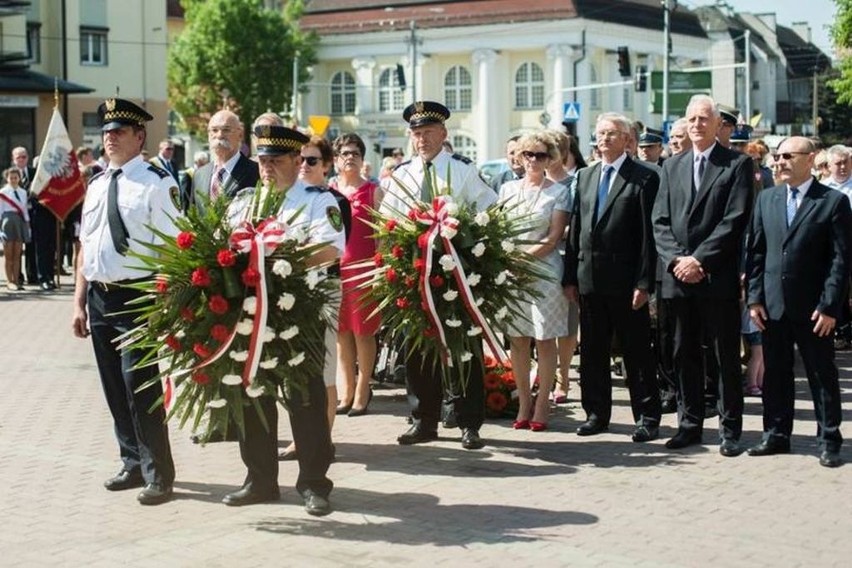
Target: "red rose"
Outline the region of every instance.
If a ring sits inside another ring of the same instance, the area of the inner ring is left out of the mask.
[[[378,252],[373,256],[373,261],[375,266],[379,267],[383,266],[384,262],[383,259],[383,255],[379,252]]]
[[[208,271],[205,267],[199,267],[193,271],[191,277],[191,281],[194,286],[201,287],[208,287],[211,283],[211,279],[210,275]]]
[[[393,219],[390,219],[385,222],[385,229],[389,232],[393,231],[397,226],[397,221]]]
[[[195,319],[195,315],[192,309],[185,307],[180,310],[180,315],[183,320],[190,322]]]
[[[158,293],[163,294],[167,292],[169,287],[168,282],[165,278],[161,277],[157,277],[155,283],[155,288]]]
[[[165,340],[166,345],[171,349],[175,351],[180,351],[181,347],[180,341],[172,335],[168,335]]]
[[[229,267],[234,265],[236,261],[236,257],[235,253],[228,249],[218,250],[217,257],[217,261],[220,266],[225,267]]]
[[[423,333],[424,337],[432,338],[437,336],[437,329],[433,327],[429,327],[425,329]]]
[[[416,285],[417,281],[416,279],[410,276],[405,276],[404,281],[405,286],[408,288],[412,288]]]
[[[223,315],[228,311],[229,307],[228,301],[222,296],[217,294],[211,297],[208,303],[209,310],[217,315]]]
[[[200,385],[205,385],[209,384],[210,380],[209,376],[202,372],[198,371],[192,374],[192,380]]]
[[[403,257],[405,253],[404,249],[399,245],[394,245],[391,250],[391,254],[394,258],[399,259],[403,258]]]
[[[397,307],[401,309],[405,309],[409,307],[410,306],[410,302],[405,298],[403,297],[399,297],[401,298],[397,298],[395,303]]]
[[[243,272],[241,277],[244,284],[249,287],[256,287],[260,280],[260,275],[258,271],[252,267],[248,267]]]
[[[414,268],[419,271],[422,272],[425,268],[426,264],[424,259],[420,258],[416,258],[413,263]]]
[[[200,343],[195,343],[193,346],[193,350],[197,355],[203,359],[207,358],[211,355],[211,351],[204,345]]]
[[[441,275],[437,274],[432,276],[431,276],[429,280],[432,287],[437,288],[443,286],[445,282],[444,278]]]
[[[487,395],[486,400],[486,407],[491,410],[501,412],[505,409],[508,403],[507,399],[502,393],[498,392],[492,392]]]
[[[429,235],[428,232],[425,232],[420,235],[419,236],[417,241],[418,247],[422,249],[426,247],[428,244]]]
[[[210,333],[211,337],[218,342],[222,343],[227,340],[230,334],[228,327],[222,324],[216,324],[211,328]]]
[[[490,391],[499,388],[501,381],[500,376],[494,373],[486,373],[483,378],[483,383],[486,389]]]
[[[385,276],[387,281],[392,283],[397,281],[398,279],[398,275],[394,268],[390,267],[389,267],[385,273]]]
[[[416,220],[417,212],[415,209],[410,209],[407,215],[408,219],[412,220],[412,221]]]
[[[194,242],[195,236],[192,232],[180,232],[176,238],[176,243],[179,248],[185,250],[191,248]]]

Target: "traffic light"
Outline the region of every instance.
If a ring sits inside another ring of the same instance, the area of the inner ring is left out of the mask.
[[[637,65],[634,80],[634,88],[636,92],[645,92],[647,89],[647,66],[641,65]]]
[[[631,70],[630,59],[629,54],[629,50],[627,46],[619,46],[617,49],[618,64],[620,76],[625,77],[629,77],[632,75]]]

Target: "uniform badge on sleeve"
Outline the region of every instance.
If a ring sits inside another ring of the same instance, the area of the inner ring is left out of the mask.
[[[331,206],[328,206],[326,212],[328,221],[333,228],[338,232],[342,229],[343,225],[342,217],[339,208]]]
[[[176,209],[181,210],[181,204],[180,193],[179,188],[175,186],[171,186],[169,189],[169,196]]]

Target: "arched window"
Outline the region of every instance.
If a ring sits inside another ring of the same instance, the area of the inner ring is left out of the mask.
[[[544,74],[542,68],[537,64],[533,62],[524,62],[517,70],[515,76],[515,107],[520,109],[539,108],[544,107]]]
[[[444,78],[444,101],[447,107],[452,111],[470,111],[472,103],[472,82],[470,73],[464,66],[454,66],[449,69]]]
[[[452,140],[452,144],[454,149],[454,153],[459,154],[468,158],[475,163],[477,162],[477,149],[476,142],[470,137],[463,135],[453,135]]]
[[[391,112],[404,110],[404,94],[400,87],[396,71],[396,68],[387,68],[380,74],[379,81],[379,112]]]
[[[598,88],[594,88],[590,90],[590,107],[593,109],[600,109],[600,92]],[[596,69],[594,65],[590,65],[590,84],[594,84],[598,83],[598,77]]]
[[[352,75],[344,70],[334,75],[331,82],[331,114],[335,115],[354,114],[356,109],[356,90],[355,81]]]

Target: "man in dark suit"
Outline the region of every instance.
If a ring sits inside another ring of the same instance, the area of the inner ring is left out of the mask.
[[[172,176],[176,182],[179,180],[177,163],[173,159],[174,149],[174,145],[169,139],[164,139],[159,143],[157,156],[150,159],[149,163],[164,170]]]
[[[255,186],[259,179],[258,165],[240,152],[244,132],[242,123],[236,114],[228,110],[220,110],[212,116],[208,124],[208,140],[211,156],[211,162],[199,168],[192,177],[185,176],[181,189],[183,205],[185,209],[192,205],[201,206],[210,199],[214,199],[221,195],[231,198],[241,189]]]
[[[688,134],[693,144],[692,151],[682,153],[665,161],[653,213],[654,232],[657,250],[663,264],[662,297],[671,300],[670,306],[675,320],[674,361],[678,385],[679,426],[677,434],[666,443],[667,448],[676,449],[701,443],[704,417],[704,379],[702,371],[702,342],[708,338],[719,364],[720,453],[725,456],[739,455],[743,404],[739,355],[740,330],[739,279],[742,243],[752,204],[752,165],[749,157],[723,147],[715,140],[721,117],[713,99],[705,95],[695,95],[687,107]]]
[[[784,184],[765,190],[758,196],[751,224],[748,264],[748,301],[750,316],[763,335],[765,369],[763,389],[763,440],[748,451],[751,456],[789,453],[793,423],[795,390],[793,370],[793,345],[797,344],[804,364],[815,407],[818,441],[822,449],[820,464],[829,468],[841,465],[839,454],[842,438],[839,428],[842,417],[837,367],[834,363],[833,333],[842,305],[846,300],[852,238],[852,211],[845,195],[817,182],[811,175],[816,149],[812,141],[801,136],[783,141],[774,157]]]
[[[611,417],[612,395],[610,361],[613,330],[617,333],[622,346],[635,427],[633,441],[644,442],[658,438],[661,410],[651,350],[651,334],[648,297],[653,290],[656,259],[651,221],[651,212],[659,185],[659,176],[655,171],[630,158],[625,151],[629,137],[630,121],[622,115],[606,112],[597,119],[595,136],[603,160],[579,171],[576,178],[576,191],[570,237],[566,250],[563,281],[569,299],[576,301],[579,291],[582,344],[580,367],[583,406],[588,420],[577,429],[578,435],[585,436],[597,434],[607,429]]]

